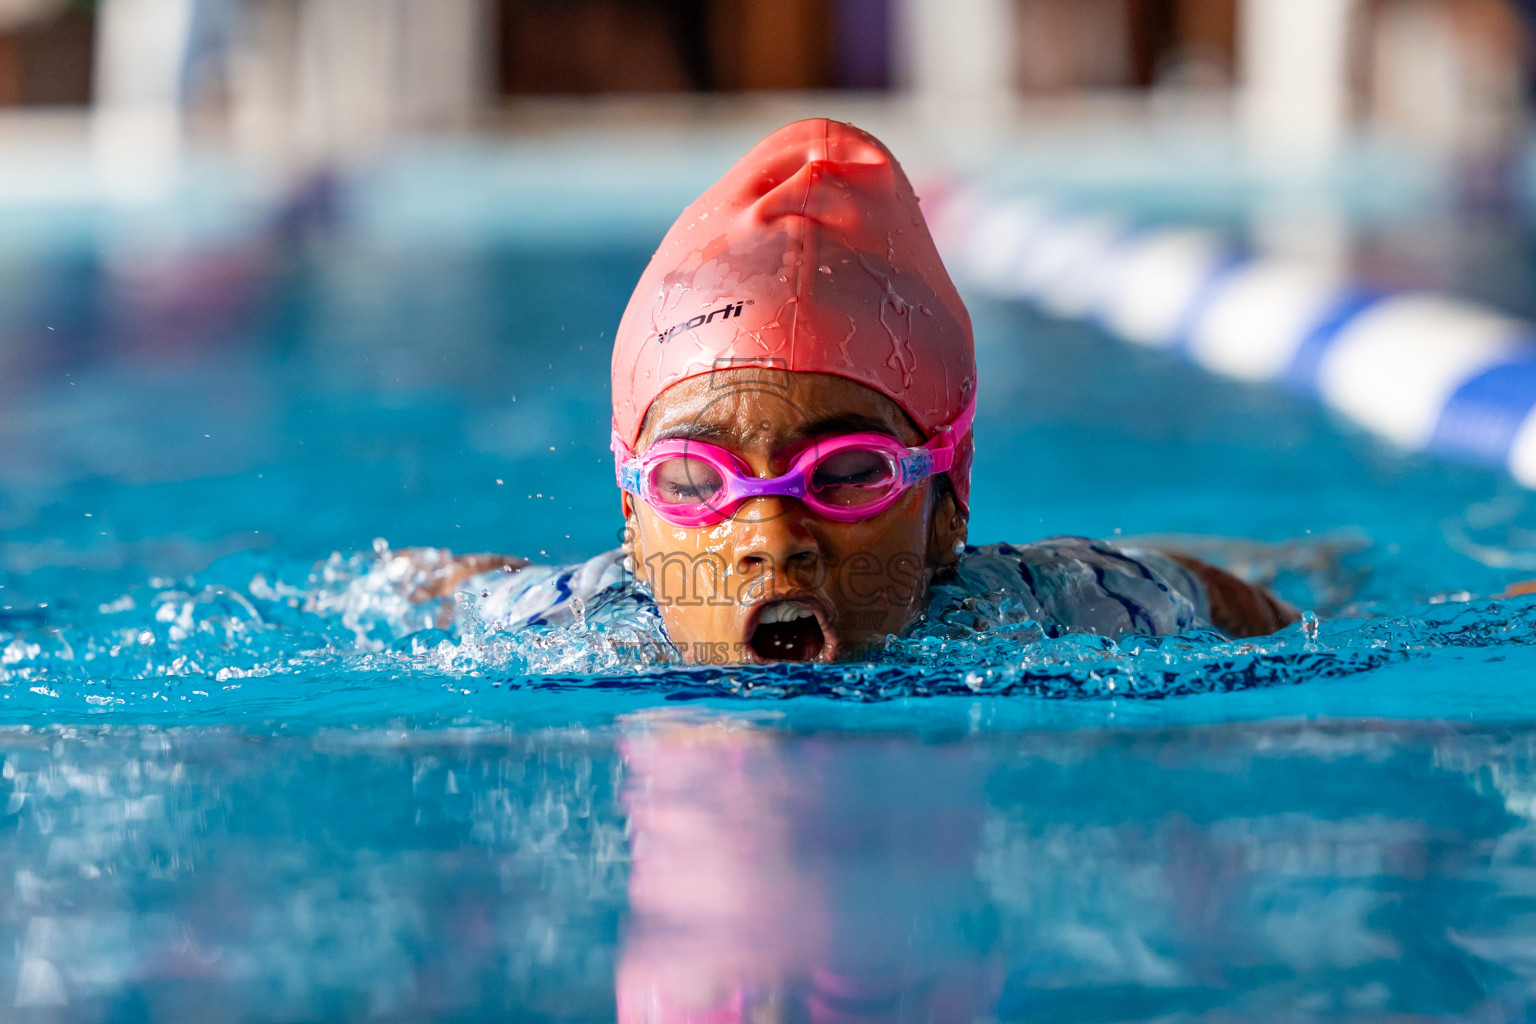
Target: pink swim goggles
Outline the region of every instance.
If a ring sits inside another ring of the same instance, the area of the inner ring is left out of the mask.
[[[619,488],[642,499],[670,524],[693,528],[715,525],[731,517],[744,502],[757,497],[780,496],[798,499],[819,516],[842,523],[869,519],[885,511],[915,484],[953,468],[956,448],[970,429],[974,416],[974,398],[954,420],[937,430],[933,438],[921,447],[909,448],[890,435],[868,432],[843,435],[814,442],[795,457],[786,474],[760,479],[738,455],[713,444],[691,439],[666,439],[653,444],[637,458],[616,431],[611,440]]]

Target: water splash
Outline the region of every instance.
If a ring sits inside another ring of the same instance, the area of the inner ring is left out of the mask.
[[[720,697],[769,701],[808,696],[862,702],[941,696],[1032,696],[1063,700],[1149,700],[1282,686],[1353,675],[1452,648],[1496,648],[1536,644],[1536,601],[1525,599],[1460,601],[1321,620],[1314,615],[1271,637],[1236,642],[1214,633],[1116,640],[1092,635],[1047,636],[1035,623],[1021,623],[972,634],[892,638],[862,661],[835,665],[684,666],[674,651],[637,632],[594,624],[583,614],[574,626],[497,630],[476,615],[476,595],[413,601],[439,566],[432,553],[405,558],[385,550],[332,557],[314,567],[255,554],[231,556],[191,579],[157,579],[66,620],[60,611],[0,630],[0,722],[47,714],[135,713],[227,716],[231,713],[370,708],[377,714],[490,710],[496,691],[527,690],[644,693],[675,700]]]

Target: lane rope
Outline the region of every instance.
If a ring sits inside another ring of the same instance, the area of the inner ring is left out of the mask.
[[[1522,485],[1536,488],[1536,327],[1496,310],[1455,296],[1425,291],[1375,291],[1324,269],[1239,249],[1214,230],[1171,227],[1146,228],[1111,213],[1072,213],[1033,198],[1002,198],[964,186],[932,190],[924,202],[935,239],[956,276],[981,292],[1030,304],[1058,317],[1088,321],[1126,342],[1177,353],[1210,371],[1241,380],[1276,382],[1309,394],[1397,447],[1505,469]]]

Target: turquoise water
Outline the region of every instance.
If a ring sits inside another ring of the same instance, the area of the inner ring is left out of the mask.
[[[1526,1019],[1535,994],[1536,600],[1487,597],[1536,573],[1536,508],[1495,474],[1398,455],[1287,393],[1239,385],[1011,307],[976,305],[982,376],[972,540],[1024,540],[1054,534],[1172,536],[1322,614],[1274,638],[1030,642],[1026,633],[893,648],[873,664],[622,672],[599,634],[446,635],[393,628],[404,603],[374,555],[376,540],[572,561],[613,545],[620,525],[606,452],[608,339],[646,254],[642,249],[364,242],[343,231],[300,229],[188,255],[76,248],[8,260],[0,279],[0,671],[0,1008],[28,1021],[613,1020],[618,1007],[731,1003],[771,1020],[1373,1019],[1428,1014],[1480,1020]]]

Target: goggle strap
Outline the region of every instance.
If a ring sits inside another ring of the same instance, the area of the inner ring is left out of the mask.
[[[614,430],[610,437],[610,448],[615,456],[615,469],[617,485],[621,490],[641,497],[640,482],[640,468],[635,463],[633,454],[627,442]]]
[[[949,471],[954,465],[956,447],[970,430],[975,416],[976,400],[974,396],[953,420],[937,429],[934,436],[923,446],[929,457],[928,472],[924,475],[935,475]]]

